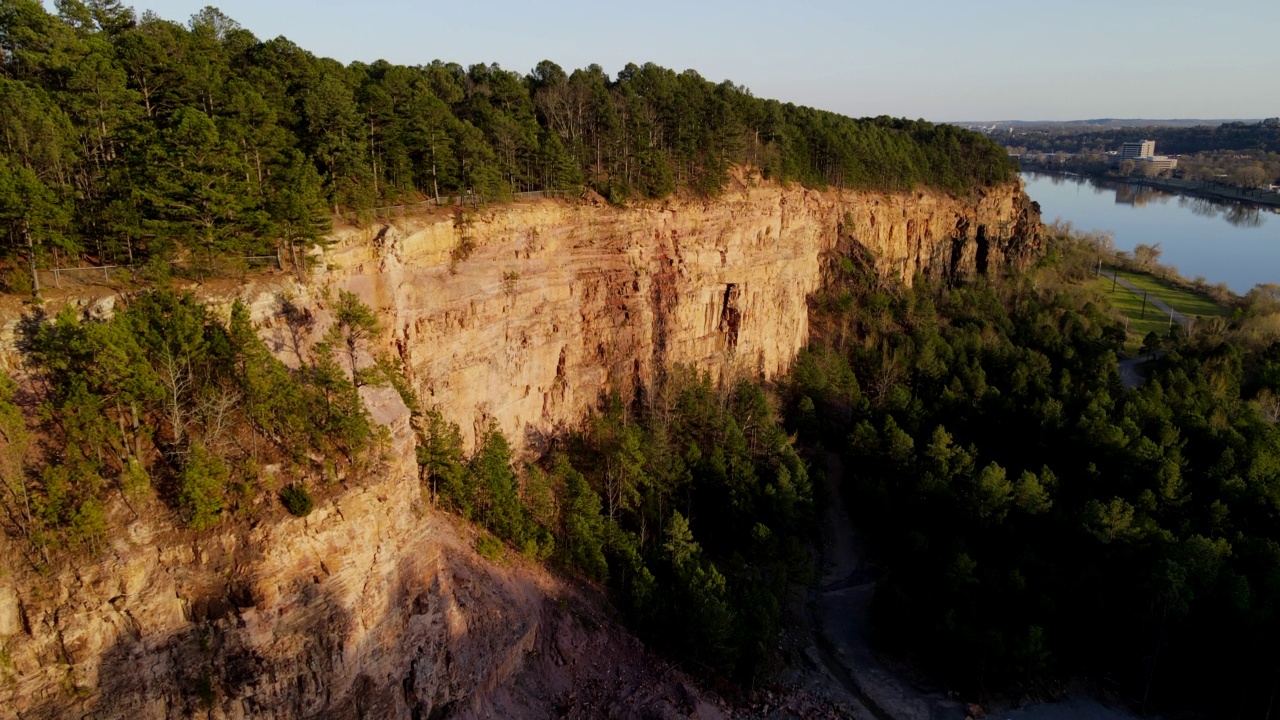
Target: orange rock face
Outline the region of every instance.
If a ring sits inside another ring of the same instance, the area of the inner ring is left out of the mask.
[[[492,417],[518,446],[533,443],[577,421],[608,392],[648,384],[665,363],[683,363],[718,375],[730,369],[768,378],[784,372],[808,338],[808,297],[822,285],[825,261],[832,251],[862,245],[881,271],[911,280],[917,274],[950,279],[1028,263],[1041,241],[1038,211],[1016,185],[994,189],[969,200],[928,193],[892,194],[806,190],[759,183],[741,185],[710,202],[682,201],[624,209],[557,201],[523,203],[482,210],[465,220],[442,215],[339,233],[339,247],[330,250],[318,282],[357,291],[384,319],[386,347],[400,356],[425,402],[437,406],[471,436]]]
[[[363,388],[364,404],[391,435],[385,464],[298,519],[267,503],[256,521],[195,536],[172,528],[157,501],[112,508],[115,532],[101,556],[44,576],[27,572],[16,559],[0,580],[0,718],[88,716],[109,718],[212,717],[544,717],[572,707],[582,717],[599,716],[621,698],[646,717],[716,717],[720,712],[610,620],[592,598],[522,560],[496,567],[475,554],[470,530],[429,506],[418,480],[407,410],[391,389]],[[736,371],[770,377],[783,372],[808,339],[808,297],[821,287],[829,253],[858,245],[885,272],[953,277],[1028,263],[1040,242],[1037,210],[1014,185],[965,200],[936,195],[816,192],[757,183],[742,185],[714,200],[617,209],[550,200],[494,207],[456,220],[447,213],[339,233],[307,283],[267,279],[240,290],[276,351],[287,363],[316,340],[331,320],[324,297],[336,287],[356,292],[376,310],[383,326],[382,348],[400,356],[423,400],[460,424],[469,436],[494,419],[517,445],[528,448],[581,419],[612,388],[626,392],[651,381],[666,363],[684,363],[717,375]],[[284,297],[310,313],[311,322],[293,332],[278,310]],[[0,539],[6,558],[21,555]]]

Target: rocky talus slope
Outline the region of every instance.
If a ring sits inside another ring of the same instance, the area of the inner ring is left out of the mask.
[[[158,506],[113,507],[115,533],[99,556],[41,576],[30,571],[8,542],[0,578],[0,718],[327,717],[393,718],[599,716],[612,707],[623,717],[717,717],[722,710],[618,627],[598,598],[516,558],[495,565],[476,555],[470,529],[431,508],[418,482],[407,409],[392,390],[363,388],[366,405],[391,432],[380,468],[364,478],[349,478],[307,518],[290,518],[278,508],[200,535],[174,529]],[[567,200],[518,203],[455,216],[449,212],[340,232],[313,277],[302,283],[278,275],[240,287],[265,335],[287,362],[328,324],[327,293],[336,287],[355,291],[377,311],[385,329],[379,343],[400,356],[423,399],[463,426],[468,437],[492,419],[521,447],[534,451],[551,436],[578,421],[606,392],[646,385],[667,363],[687,363],[712,373],[781,374],[807,339],[807,297],[822,285],[825,254],[844,244],[860,243],[883,271],[956,276],[1029,263],[1039,243],[1039,213],[1016,185],[987,191],[979,198],[813,191],[744,181],[713,202],[682,201],[625,209]],[[286,302],[303,309],[306,323],[280,310]]]

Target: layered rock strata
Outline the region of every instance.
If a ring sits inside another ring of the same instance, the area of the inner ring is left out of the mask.
[[[256,522],[199,535],[173,529],[159,506],[114,507],[113,527],[124,528],[95,559],[42,576],[27,570],[13,544],[0,546],[11,562],[0,578],[0,718],[321,717],[401,718],[590,716],[624,706],[635,717],[716,716],[719,711],[608,619],[598,601],[519,559],[497,566],[475,555],[469,530],[430,507],[418,483],[407,411],[394,392],[364,388],[366,406],[392,432],[383,467],[325,499],[307,519],[291,518],[267,503]],[[744,180],[720,198],[621,209],[589,203],[544,200],[340,230],[307,282],[272,276],[240,289],[280,358],[296,363],[329,321],[329,292],[350,289],[375,308],[383,325],[382,348],[398,354],[426,404],[437,407],[472,438],[494,421],[521,447],[532,449],[581,419],[605,393],[648,385],[670,363],[684,363],[717,375],[739,371],[768,378],[784,371],[808,338],[808,297],[821,286],[825,257],[856,244],[884,272],[950,278],[1027,264],[1039,248],[1038,212],[1017,186],[995,188],[975,198],[813,191]],[[306,323],[280,310],[287,304],[305,309]]]
[[[809,190],[745,180],[714,201],[679,201],[622,209],[587,203],[541,201],[390,223],[338,233],[338,246],[327,252],[318,282],[355,291],[386,320],[385,343],[401,358],[425,400],[459,423],[470,437],[492,419],[519,444],[534,444],[581,419],[607,392],[651,384],[660,369],[672,363],[688,364],[717,376],[731,370],[768,378],[784,372],[808,338],[808,298],[822,285],[824,258],[834,250],[858,246],[882,272],[911,281],[917,274],[948,279],[1024,266],[1037,252],[1040,240],[1039,211],[1016,184],[988,190],[971,199],[930,193],[890,194]],[[276,336],[283,348],[287,332]]]
[[[267,504],[260,523],[197,536],[171,530],[161,508],[137,508],[157,520],[113,518],[128,531],[112,539],[96,559],[44,577],[23,571],[14,547],[4,548],[15,562],[0,581],[0,718],[358,718],[601,717],[620,698],[628,698],[629,717],[721,717],[680,672],[652,655],[609,616],[596,595],[582,593],[511,552],[502,563],[487,562],[473,551],[474,533],[457,520],[430,507],[418,484],[408,412],[394,391],[363,388],[364,400],[393,432],[384,466],[321,504],[307,518],[292,518]]]

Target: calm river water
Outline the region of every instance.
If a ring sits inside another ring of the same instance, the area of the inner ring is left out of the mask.
[[[1029,197],[1041,205],[1043,219],[1048,222],[1058,219],[1071,222],[1080,231],[1113,231],[1117,249],[1132,250],[1137,244],[1161,244],[1161,264],[1174,266],[1187,278],[1202,276],[1211,284],[1225,282],[1234,292],[1243,294],[1258,283],[1280,283],[1280,214],[1264,209],[1167,193],[1151,188],[1107,181],[1027,172],[1022,174]]]

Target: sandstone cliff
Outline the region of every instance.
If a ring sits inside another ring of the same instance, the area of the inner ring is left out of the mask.
[[[117,507],[114,527],[124,527],[98,559],[45,576],[34,576],[14,560],[0,577],[0,717],[321,717],[440,718],[454,716],[592,716],[614,701],[635,717],[715,716],[719,711],[614,624],[596,600],[518,559],[497,567],[474,554],[468,529],[431,508],[418,488],[406,408],[391,391],[363,389],[367,406],[393,432],[384,464],[373,477],[356,479],[303,520],[266,508],[254,523],[196,536],[167,527],[164,513]],[[341,232],[305,284],[276,276],[242,289],[265,333],[284,359],[326,324],[325,295],[333,286],[353,290],[377,310],[384,325],[383,344],[402,358],[422,397],[471,434],[492,418],[520,445],[536,448],[546,437],[578,421],[607,391],[648,383],[665,363],[690,363],[715,374],[738,370],[768,376],[783,372],[807,339],[807,297],[821,286],[824,255],[845,243],[860,243],[886,272],[950,277],[1028,263],[1040,240],[1037,210],[1014,185],[967,200],[929,194],[895,195],[807,191],[744,181],[714,202],[677,201],[628,209],[550,200],[500,206],[457,217],[448,212]],[[314,324],[299,337],[278,312],[283,297],[314,309]]]
[[[665,363],[691,364],[717,375],[730,368],[769,378],[784,371],[808,339],[808,298],[822,283],[823,255],[843,245],[858,244],[873,256],[880,271],[910,280],[916,275],[951,278],[1026,265],[1039,249],[1039,212],[1016,184],[991,190],[969,200],[928,193],[819,192],[743,180],[716,201],[674,201],[621,210],[599,204],[543,201],[483,209],[471,217],[436,216],[340,232],[316,282],[356,291],[387,321],[386,343],[404,362],[424,399],[471,433],[492,417],[518,442],[535,443],[580,419],[607,391],[648,383]],[[278,346],[286,346],[286,333],[278,330]]]

